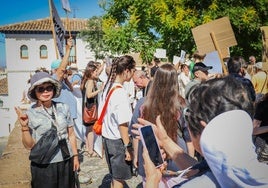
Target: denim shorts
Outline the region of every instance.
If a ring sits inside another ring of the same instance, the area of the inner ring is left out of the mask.
[[[132,166],[132,162],[130,161],[126,161],[125,158],[125,150],[124,145],[122,139],[120,139],[114,140],[103,137],[103,143],[105,154],[106,159],[110,174],[112,175],[113,179],[120,180],[126,180],[131,178],[132,176],[132,171],[131,173]]]

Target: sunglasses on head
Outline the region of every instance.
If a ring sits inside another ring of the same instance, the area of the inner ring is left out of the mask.
[[[40,93],[44,93],[42,92],[47,91],[49,92],[53,90],[54,88],[54,86],[52,85],[50,85],[45,87],[41,86],[42,87],[36,87],[36,89],[35,90]]]

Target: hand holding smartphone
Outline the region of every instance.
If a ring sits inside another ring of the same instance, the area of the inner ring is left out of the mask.
[[[159,146],[157,141],[153,130],[151,125],[147,125],[139,128],[139,131],[143,145],[148,151],[150,158],[156,167],[160,167],[163,163],[164,161],[161,154]]]

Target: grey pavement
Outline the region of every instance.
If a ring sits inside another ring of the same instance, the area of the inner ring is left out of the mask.
[[[109,173],[108,167],[106,163],[105,157],[102,158],[98,157],[90,157],[86,155],[80,150],[79,153],[80,168],[81,170],[79,173],[79,177],[81,184],[81,188],[110,188],[110,184],[112,179]],[[127,180],[125,185],[124,188],[142,188],[142,179],[139,175],[138,177],[134,176],[129,180]],[[80,145],[81,147],[81,143],[78,139],[78,146]]]

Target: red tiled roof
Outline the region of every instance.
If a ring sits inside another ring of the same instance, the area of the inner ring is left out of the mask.
[[[25,32],[51,32],[52,29],[51,22],[50,18],[45,18],[43,19],[33,20],[24,22],[0,26],[0,32],[4,33]],[[88,19],[74,18],[69,18],[69,25],[67,22],[67,18],[61,18],[62,21],[65,29],[67,31],[78,32],[84,29],[87,29],[87,23]]]

